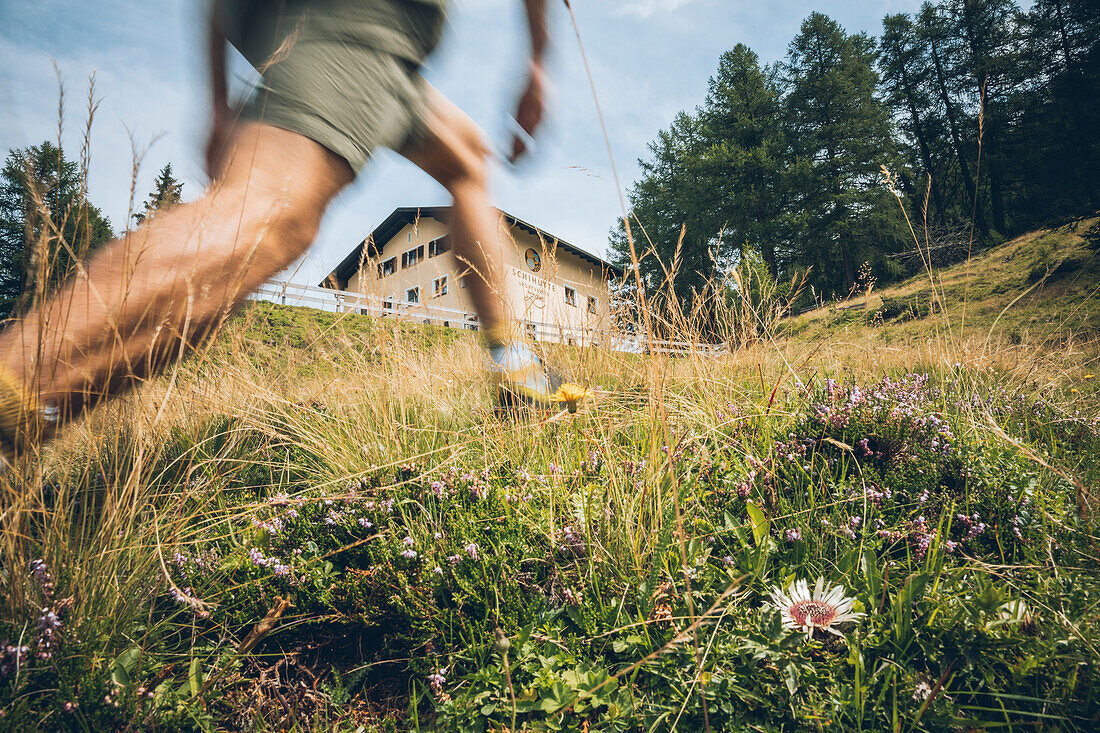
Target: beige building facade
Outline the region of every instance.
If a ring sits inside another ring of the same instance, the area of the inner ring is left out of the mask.
[[[455,256],[448,234],[449,207],[406,207],[395,210],[329,274],[321,286],[347,292],[361,311],[388,317],[399,317],[476,330],[479,324],[466,279],[476,276],[465,262]],[[499,212],[500,250],[496,259],[503,269],[493,277],[501,286],[506,313],[525,324],[527,334],[539,340],[586,345],[606,341],[610,332],[609,281],[622,275],[621,271],[600,258],[504,212]]]

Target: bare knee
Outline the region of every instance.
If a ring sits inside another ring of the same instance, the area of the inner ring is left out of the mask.
[[[448,120],[443,128],[433,130],[414,159],[421,167],[449,191],[454,193],[456,189],[486,186],[488,170],[488,150],[476,125],[467,118]]]

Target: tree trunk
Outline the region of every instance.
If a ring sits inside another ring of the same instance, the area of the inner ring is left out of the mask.
[[[947,89],[945,76],[942,65],[934,39],[930,39],[930,46],[938,87],[942,101],[944,105],[954,146],[967,194],[973,207],[975,222],[980,232],[984,237],[988,232],[988,226],[985,221],[983,210],[978,201],[975,183],[971,175],[962,144],[957,122]]]
[[[938,219],[942,224],[946,224],[946,218],[945,209],[938,183],[935,176],[930,152],[916,105],[914,92],[907,71],[903,65],[902,72],[902,77],[908,104],[923,163],[931,180],[931,192]]]

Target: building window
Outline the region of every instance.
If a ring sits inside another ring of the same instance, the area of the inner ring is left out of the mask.
[[[446,235],[431,241],[428,245],[428,257],[431,258],[449,251],[451,248],[449,239]]]
[[[407,242],[411,243],[411,229],[407,234]]]
[[[565,301],[567,305],[574,306],[576,305],[576,290],[568,286],[564,286],[565,297]]]
[[[392,297],[387,297],[383,299],[382,304],[383,311],[389,311],[393,309],[394,305]]]
[[[537,327],[535,323],[527,322],[525,325],[525,329],[527,336],[533,340],[537,340]]]
[[[438,278],[433,281],[433,297],[437,297],[445,295],[448,293],[448,277],[444,275]]]
[[[378,264],[378,277],[381,278],[385,277],[394,273],[396,269],[396,257],[392,257]]]
[[[570,336],[566,337],[566,344],[569,346],[575,346],[576,344],[576,340],[573,336]]]
[[[403,253],[401,265],[403,269],[414,266],[423,259],[424,253],[424,245],[419,245],[421,246],[409,250]]]
[[[591,296],[587,296],[587,309],[588,313],[593,314],[598,314],[598,298]]]
[[[467,279],[465,275],[461,275],[458,279],[458,286],[460,289],[464,289],[468,287]]]
[[[419,295],[420,297],[419,287],[415,287],[407,290],[406,293],[406,301],[411,304],[419,303]]]

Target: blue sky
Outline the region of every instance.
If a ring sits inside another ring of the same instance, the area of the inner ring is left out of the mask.
[[[71,157],[78,157],[86,117],[88,77],[95,71],[99,106],[91,136],[90,196],[120,230],[130,205],[134,150],[145,152],[136,180],[136,202],[146,197],[158,169],[169,161],[185,183],[184,199],[196,199],[206,182],[200,161],[208,109],[204,2],[177,0],[0,0],[4,23],[0,31],[0,152],[58,138],[58,88],[53,62],[60,68],[65,90],[62,140]],[[720,54],[742,41],[769,63],[781,59],[804,17],[816,9],[833,17],[848,30],[879,34],[883,14],[916,11],[921,0],[778,0],[572,0],[594,78],[623,187],[628,189],[649,141],[681,110],[700,105]],[[550,0],[552,48],[550,110],[534,155],[516,170],[493,169],[493,198],[497,206],[585,249],[601,255],[620,209],[605,145],[567,11],[560,0]],[[521,0],[451,0],[448,28],[440,49],[430,58],[424,76],[463,108],[498,147],[506,144],[506,121],[524,77],[526,40]],[[292,275],[297,282],[316,283],[396,206],[447,204],[445,191],[401,158],[384,150],[328,211],[317,242]],[[233,89],[246,90],[252,71],[238,58],[231,71]]]

